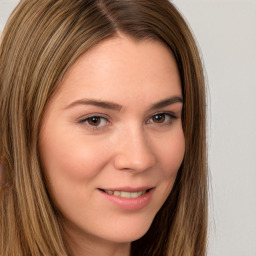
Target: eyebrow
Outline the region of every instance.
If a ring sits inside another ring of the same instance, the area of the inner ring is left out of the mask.
[[[122,106],[118,104],[106,101],[97,100],[91,99],[82,99],[75,101],[68,105],[65,109],[79,105],[91,105],[107,109],[120,111],[122,108]]]
[[[81,99],[76,101],[75,101],[70,104],[66,107],[64,108],[67,109],[75,106],[84,105],[90,105],[99,107],[112,110],[120,111],[122,108],[122,106],[116,103],[106,101],[91,99]],[[154,110],[165,107],[171,105],[175,103],[183,103],[183,99],[182,98],[178,96],[174,96],[174,97],[167,98],[151,105],[150,110]]]
[[[178,96],[173,96],[175,97],[172,97],[165,99],[153,104],[150,108],[150,110],[154,110],[165,107],[171,105],[175,103],[183,103],[183,99],[182,98]]]

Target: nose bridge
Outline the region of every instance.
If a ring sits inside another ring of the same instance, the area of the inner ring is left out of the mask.
[[[117,169],[124,169],[134,171],[144,171],[148,169],[154,165],[156,161],[156,159],[151,147],[147,136],[145,132],[142,127],[130,126],[131,127],[123,130],[120,135],[118,144],[117,149],[117,153],[115,159],[115,165]]]

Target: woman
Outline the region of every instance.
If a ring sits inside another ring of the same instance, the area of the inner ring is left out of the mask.
[[[22,0],[11,16],[2,35],[0,54],[0,78],[1,144],[0,153],[2,166],[1,187],[1,243],[0,254],[4,256],[19,255],[162,255],[206,255],[207,208],[207,192],[205,114],[205,93],[202,68],[196,45],[190,32],[182,17],[171,3],[165,0],[78,0],[74,1],[54,0]]]

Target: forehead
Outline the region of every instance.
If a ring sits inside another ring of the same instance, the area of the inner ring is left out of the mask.
[[[156,96],[164,98],[173,94],[181,94],[180,78],[175,59],[169,49],[161,42],[154,40],[148,40],[136,41],[126,36],[119,36],[114,38],[108,39],[102,42],[85,53],[73,64],[64,76],[57,94],[67,101],[72,98],[92,96],[96,98],[119,101],[128,101],[130,99],[144,100],[147,98],[152,102]]]

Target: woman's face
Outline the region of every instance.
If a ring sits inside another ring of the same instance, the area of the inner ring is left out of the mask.
[[[182,106],[182,98],[181,85],[178,71],[174,58],[168,49],[158,41],[134,41],[125,35],[104,41],[81,56],[65,75],[58,90],[50,100],[43,118],[40,136],[40,155],[50,191],[55,204],[63,216],[64,225],[69,234],[75,237],[119,243],[129,242],[137,239],[144,235],[149,228],[155,216],[170,193],[178,170],[182,162],[185,149],[184,137],[181,120]]]

